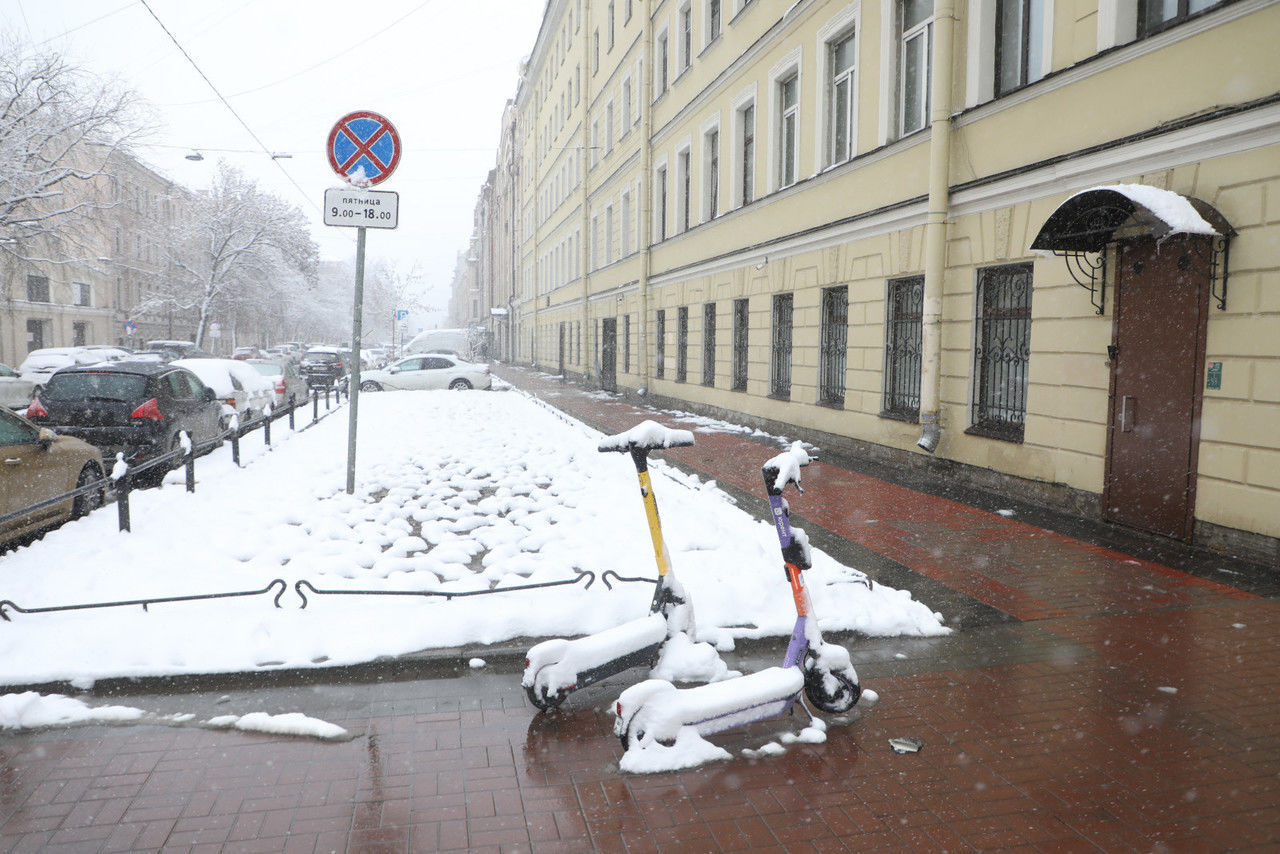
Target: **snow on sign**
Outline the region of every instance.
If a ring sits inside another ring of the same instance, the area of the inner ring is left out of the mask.
[[[343,116],[333,127],[329,136],[327,150],[330,165],[338,175],[358,186],[368,186],[380,183],[390,176],[398,164],[401,152],[401,144],[397,131],[388,119],[372,111],[356,111]]]
[[[376,191],[351,188],[331,188],[326,190],[324,202],[324,224],[330,226],[341,226],[395,229],[398,224],[398,193],[389,191]]]

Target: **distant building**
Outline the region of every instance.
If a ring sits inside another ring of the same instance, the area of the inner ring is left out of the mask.
[[[189,339],[194,335],[195,319],[188,313],[170,310],[148,299],[176,272],[170,261],[170,239],[177,219],[182,216],[190,193],[131,156],[118,152],[112,154],[105,169],[88,181],[65,181],[59,189],[75,198],[83,198],[88,207],[62,239],[41,239],[23,249],[28,257],[43,259],[23,262],[8,258],[3,262],[4,300],[0,316],[0,360],[16,367],[34,349],[92,344],[139,346],[152,339]]]

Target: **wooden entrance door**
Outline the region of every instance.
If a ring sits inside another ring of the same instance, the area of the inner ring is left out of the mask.
[[[617,323],[616,318],[607,318],[602,320],[602,331],[600,372],[601,386],[603,390],[613,392],[617,391],[616,377]]]
[[[1104,519],[1188,542],[1192,539],[1198,446],[1209,285],[1207,245],[1195,246],[1203,237],[1183,236],[1157,243],[1152,238],[1120,243],[1117,262],[1108,447],[1104,495]]]

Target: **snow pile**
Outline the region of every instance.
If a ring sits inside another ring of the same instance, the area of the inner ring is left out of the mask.
[[[241,730],[275,734],[307,736],[330,740],[345,739],[349,733],[340,726],[298,713],[287,713],[274,715],[258,712],[239,716],[229,715],[216,717],[209,720],[206,725],[217,728],[233,728]]]
[[[0,729],[11,730],[30,729],[43,727],[98,723],[113,723],[135,721],[145,716],[144,710],[120,706],[108,706],[93,708],[79,700],[61,695],[44,695],[29,691],[24,693],[0,695]]]
[[[277,609],[268,595],[42,614],[13,614],[0,635],[0,683],[21,684],[120,677],[338,666],[441,647],[492,643],[516,637],[573,637],[606,629],[648,614],[653,583],[601,583],[606,569],[626,577],[657,578],[653,547],[629,455],[599,453],[600,434],[513,393],[408,392],[364,397],[361,402],[356,494],[345,494],[346,417],[327,418],[301,434],[275,429],[271,451],[250,437],[241,443],[242,469],[233,466],[227,446],[197,461],[198,490],[188,495],[175,472],[163,488],[131,494],[133,533],[119,533],[113,508],[95,512],[1,558],[0,596],[25,608],[262,590],[278,578],[288,585]],[[652,460],[650,473],[671,563],[698,617],[691,640],[730,650],[736,638],[788,635],[795,619],[773,527],[740,511],[718,488]],[[944,634],[941,618],[905,591],[856,583],[860,574],[816,550],[807,578],[823,631],[848,630],[879,636]],[[416,595],[308,595],[306,608],[292,586],[303,578],[320,590],[405,591]],[[442,594],[577,580],[560,586],[447,599]]]
[[[156,715],[137,708],[112,705],[92,708],[80,700],[57,694],[45,695],[29,691],[24,693],[0,695],[0,730],[22,730],[58,726],[135,723],[145,723],[178,726],[190,724],[215,728],[235,728],[240,730],[314,737],[329,740],[347,739],[350,735],[342,727],[298,713],[271,715],[259,712],[239,716],[231,715],[219,716],[199,724],[193,714]]]

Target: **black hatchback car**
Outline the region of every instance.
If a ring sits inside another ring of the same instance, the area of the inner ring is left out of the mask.
[[[347,373],[347,365],[342,353],[335,349],[325,348],[313,348],[305,354],[299,367],[299,371],[310,387],[328,388],[336,384],[340,386]]]
[[[75,436],[99,448],[109,468],[117,453],[123,453],[128,464],[140,463],[180,447],[179,433],[184,431],[197,446],[221,436],[222,403],[194,374],[183,368],[153,361],[123,361],[114,363],[66,368],[54,373],[27,410],[27,418],[37,425],[51,427],[59,434]],[[163,477],[163,472],[157,472],[156,482]]]

